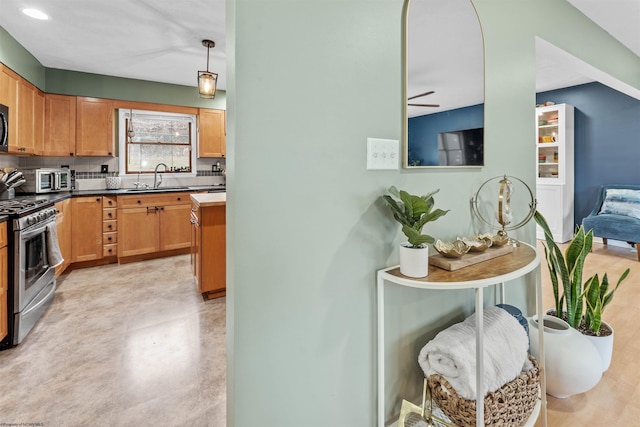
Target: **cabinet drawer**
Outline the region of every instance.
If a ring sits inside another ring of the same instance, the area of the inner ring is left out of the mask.
[[[107,208],[103,209],[103,220],[113,220],[117,219],[117,210],[114,206],[114,208]]]
[[[103,207],[105,208],[109,208],[111,207],[116,208],[117,202],[117,198],[112,196],[103,196]]]
[[[103,245],[106,245],[113,244],[117,243],[117,232],[106,232],[108,233],[103,233]]]
[[[117,244],[108,244],[103,246],[103,257],[116,256],[117,254]]]
[[[181,192],[179,193],[170,193],[147,195],[143,195],[121,196],[117,198],[118,208],[154,206],[162,206],[180,204],[190,204],[190,193],[186,192]]]
[[[103,221],[103,233],[116,232],[117,230],[117,221],[113,220],[109,220],[107,221]]]

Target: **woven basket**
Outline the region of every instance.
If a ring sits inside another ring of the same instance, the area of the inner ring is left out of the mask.
[[[533,365],[533,369],[520,375],[494,392],[488,392],[484,400],[484,414],[485,426],[491,426],[520,427],[524,425],[533,411],[538,400],[539,378],[539,366],[534,357],[528,356]],[[458,396],[454,388],[440,375],[436,374],[428,377],[428,383],[432,398],[445,415],[455,424],[461,427],[474,427],[476,423],[476,401],[462,398]]]

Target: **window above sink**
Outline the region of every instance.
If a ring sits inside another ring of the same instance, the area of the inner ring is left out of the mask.
[[[119,146],[119,168],[121,175],[154,174],[154,167],[161,162],[167,165],[167,171],[162,170],[158,173],[167,174],[175,174],[195,176],[196,154],[195,146],[196,142],[196,115],[140,110],[118,109],[119,120],[118,124]]]

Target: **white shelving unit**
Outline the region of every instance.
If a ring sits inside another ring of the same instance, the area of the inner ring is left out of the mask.
[[[521,277],[536,270],[536,310],[540,319],[543,314],[541,280],[538,267],[541,260],[539,252],[531,245],[521,243],[512,253],[454,271],[433,268],[425,278],[414,279],[401,275],[397,266],[379,270],[377,274],[377,327],[378,427],[385,427],[385,338],[385,291],[385,283],[427,290],[450,290],[475,289],[476,343],[476,388],[478,392],[476,399],[476,426],[484,426],[484,397],[482,393],[482,374],[484,370],[483,315],[483,288],[497,285],[501,285],[500,300],[504,303],[505,291],[505,282]],[[540,369],[540,398],[542,427],[546,427],[546,385],[543,334],[543,328],[539,328],[540,357],[538,361]],[[538,418],[539,412],[535,409],[532,415],[533,422]],[[531,419],[526,425],[533,425]]]
[[[536,190],[537,208],[547,220],[556,242],[567,242],[573,237],[574,225],[574,107],[566,103],[536,108],[536,169],[537,173]],[[544,234],[541,228],[537,225],[537,239],[544,239]]]

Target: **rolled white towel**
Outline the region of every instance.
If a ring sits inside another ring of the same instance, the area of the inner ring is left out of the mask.
[[[420,350],[418,361],[425,375],[441,374],[462,398],[472,400],[476,398],[476,380],[475,313],[460,323],[455,324],[439,333]],[[494,391],[516,378],[528,364],[528,338],[524,329],[516,319],[506,311],[498,307],[485,307],[484,312],[484,357],[483,396],[489,391]]]

